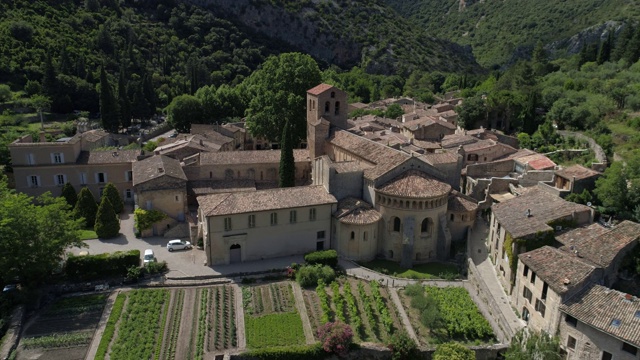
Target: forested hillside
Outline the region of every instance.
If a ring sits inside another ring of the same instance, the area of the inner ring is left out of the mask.
[[[592,26],[611,20],[640,19],[640,3],[635,0],[567,0],[563,1],[549,0],[524,1],[520,0],[487,0],[483,1],[469,0],[383,0],[401,15],[418,25],[426,28],[427,32],[435,36],[448,39],[458,43],[472,46],[476,57],[481,64],[487,67],[497,64],[502,65],[508,62],[514,53],[530,52],[538,40],[546,44],[558,40],[567,39]]]
[[[96,90],[100,66],[104,65],[111,83],[128,92],[128,96],[137,108],[132,109],[134,117],[148,115],[154,108],[167,106],[173,97],[185,93],[193,93],[203,85],[236,85],[251,73],[268,55],[288,51],[298,51],[311,54],[324,66],[333,65],[344,68],[361,65],[373,73],[407,73],[415,69],[448,71],[479,70],[468,50],[445,41],[436,40],[413,28],[404,20],[375,1],[358,2],[348,1],[335,4],[306,1],[203,1],[144,0],[128,1],[106,0],[72,0],[38,1],[16,0],[0,2],[0,11],[3,15],[0,27],[0,83],[8,83],[14,91],[25,89],[26,95],[42,93],[52,98],[52,111],[65,113],[74,110],[98,111],[98,94]]]

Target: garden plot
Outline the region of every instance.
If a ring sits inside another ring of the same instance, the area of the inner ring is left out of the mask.
[[[247,347],[251,349],[290,345],[303,345],[305,341],[301,319],[295,308],[295,302],[291,286],[287,281],[265,285],[248,287],[243,287],[243,306],[245,310],[245,324],[247,343]]]
[[[164,290],[135,290],[120,294],[114,306],[97,354],[96,359],[203,359],[209,357],[209,353],[219,352],[237,346],[235,319],[234,293],[233,287],[226,285],[207,288],[192,288]]]
[[[67,360],[84,359],[95,330],[100,318],[106,302],[106,295],[98,294],[63,298],[57,301],[37,317],[33,323],[26,328],[18,349],[16,359],[49,359],[53,360],[62,359]]]
[[[394,332],[402,328],[402,324],[398,316],[397,311],[386,289],[375,282],[368,282],[346,277],[327,286],[318,286],[314,291],[304,289],[303,293],[311,324],[315,335],[319,326],[330,321],[341,321],[350,325],[354,333],[354,342],[368,342],[385,343]]]

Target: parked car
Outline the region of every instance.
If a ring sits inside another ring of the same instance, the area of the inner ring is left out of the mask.
[[[153,250],[151,249],[146,249],[144,252],[143,263],[145,264],[156,261]]]
[[[184,241],[178,239],[172,240],[167,244],[167,248],[170,253],[174,250],[176,250],[191,249],[192,247],[191,243],[187,241]]]

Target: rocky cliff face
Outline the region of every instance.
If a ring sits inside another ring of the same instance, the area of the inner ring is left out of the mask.
[[[579,53],[584,45],[597,44],[604,40],[608,37],[610,32],[614,32],[615,35],[619,34],[623,27],[623,23],[615,21],[607,21],[607,22],[589,27],[568,38],[555,41],[545,46],[545,49],[552,55],[562,52],[571,55]]]

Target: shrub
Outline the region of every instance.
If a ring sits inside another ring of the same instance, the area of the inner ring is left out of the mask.
[[[433,360],[448,360],[452,359],[463,360],[474,360],[476,357],[474,351],[469,349],[463,345],[459,343],[453,342],[443,344],[439,345],[433,355]]]
[[[124,204],[123,200],[118,190],[113,183],[110,182],[106,184],[104,190],[103,188],[102,198],[108,198],[112,205],[113,209],[116,214],[120,214],[123,210]]]
[[[84,280],[90,280],[113,276],[125,276],[129,268],[133,266],[139,267],[140,263],[140,250],[130,250],[126,252],[119,252],[94,255],[76,256],[71,255],[67,260],[65,269],[67,276],[73,279]]]
[[[424,294],[424,289],[421,284],[415,283],[417,284],[413,284],[407,285],[404,291],[407,296],[413,297],[419,295]]]
[[[71,207],[72,208],[74,208],[78,200],[78,196],[75,189],[71,183],[68,182],[63,186],[61,196],[65,198],[67,202]]]
[[[85,228],[94,228],[95,222],[98,207],[94,197],[89,188],[85,187],[80,191],[78,197],[77,202],[74,208],[74,218],[84,218],[85,222],[83,224]]]
[[[135,280],[139,279],[142,275],[142,270],[140,267],[134,266],[132,266],[127,269],[126,279]]]
[[[165,272],[168,270],[168,266],[165,260],[161,262],[152,262],[146,263],[144,267],[145,271],[149,274],[156,274]]]
[[[97,212],[94,230],[99,238],[112,238],[118,235],[120,230],[120,223],[110,201],[107,197],[103,197]]]
[[[397,332],[391,336],[390,341],[388,347],[392,352],[392,360],[406,360],[415,359],[418,355],[418,348],[416,343],[406,332],[402,331],[403,332]]]
[[[244,354],[248,357],[264,360],[279,360],[283,359],[292,360],[318,360],[326,358],[326,354],[322,349],[321,344],[317,343],[312,345],[301,345],[282,347],[274,347],[251,351]]]
[[[323,265],[327,265],[332,267],[336,267],[338,263],[338,258],[337,251],[332,249],[332,250],[317,251],[306,254],[304,258],[307,263],[311,265],[319,264]]]
[[[322,345],[325,352],[332,353],[342,356],[348,352],[353,336],[353,332],[349,325],[339,322],[330,322],[325,324],[318,329],[318,337]]]
[[[313,287],[318,284],[318,280],[321,279],[326,283],[331,283],[335,278],[335,271],[331,267],[327,266],[323,266],[318,264],[319,265],[306,265],[301,267],[296,273],[296,279],[302,287]]]
[[[154,223],[162,220],[168,216],[164,213],[157,210],[146,210],[139,208],[134,210],[134,218],[136,230],[140,232],[147,229],[150,229]]]

